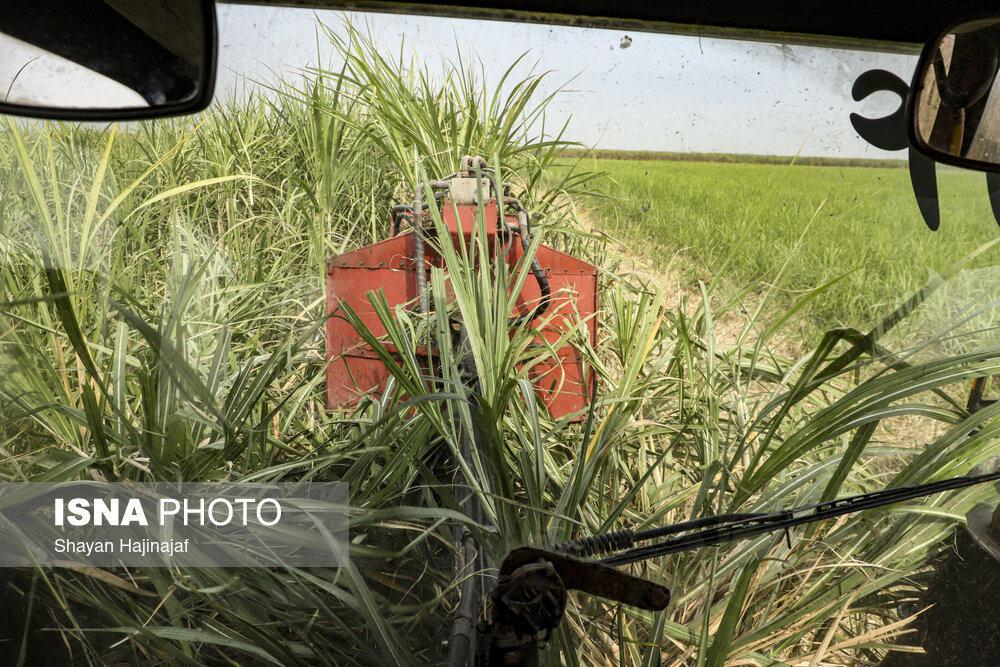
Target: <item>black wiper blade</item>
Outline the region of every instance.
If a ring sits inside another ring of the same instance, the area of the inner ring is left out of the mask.
[[[621,552],[598,561],[605,565],[622,565],[689,550],[754,536],[905,501],[994,481],[1000,481],[1000,471],[981,475],[956,477],[931,483],[899,487],[841,498],[806,506],[769,513],[748,513],[715,515],[669,526],[641,531],[623,530],[555,545],[552,549],[581,556]],[[635,544],[680,532],[686,533],[648,546],[630,548]]]

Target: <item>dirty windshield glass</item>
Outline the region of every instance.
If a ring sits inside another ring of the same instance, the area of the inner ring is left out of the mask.
[[[0,557],[0,632],[7,664],[522,665],[995,665],[997,601],[988,592],[1000,555],[994,485],[941,481],[995,472],[998,353],[996,180],[938,165],[908,149],[902,107],[916,55],[615,30],[225,5],[219,8],[220,69],[214,105],[196,117],[102,125],[3,119],[0,144],[0,482],[343,482],[349,490],[349,555],[339,567],[108,567],[98,521],[87,540],[56,539],[7,559],[27,537],[8,521]],[[283,536],[303,551],[317,544],[306,528]]]

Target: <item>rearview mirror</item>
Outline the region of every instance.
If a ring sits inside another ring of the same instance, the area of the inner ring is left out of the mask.
[[[32,117],[77,120],[103,120],[147,118],[195,112],[208,106],[213,93],[216,56],[216,30],[214,2],[203,0],[36,0],[28,7],[18,0],[0,0],[0,113]]]
[[[918,151],[939,162],[985,171],[1000,171],[1000,86],[995,85],[1000,64],[1000,16],[965,21],[951,27],[927,44],[920,57],[911,87],[908,130],[910,142]]]

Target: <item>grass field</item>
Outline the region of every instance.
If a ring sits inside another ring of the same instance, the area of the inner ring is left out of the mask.
[[[612,199],[594,201],[596,216],[604,229],[661,267],[679,268],[688,280],[724,281],[736,292],[771,284],[793,297],[842,276],[842,280],[809,306],[802,334],[810,339],[832,326],[867,327],[927,281],[931,271],[940,271],[1000,234],[989,207],[984,176],[947,169],[938,171],[942,223],[939,231],[931,232],[922,221],[905,169],[606,159],[592,163],[607,175],[596,185]],[[983,267],[1000,263],[1000,251],[993,251],[978,258],[972,267]]]

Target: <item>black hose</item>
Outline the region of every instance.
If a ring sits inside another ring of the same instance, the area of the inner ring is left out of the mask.
[[[422,214],[416,215],[413,224],[414,232],[414,247],[416,263],[415,269],[416,273],[417,294],[420,313],[426,316],[429,312],[429,305],[426,290],[427,278],[426,274],[425,253],[422,225],[419,219]],[[412,211],[423,211],[421,198],[423,185],[418,185],[415,189]]]
[[[530,322],[544,314],[550,305],[551,297],[551,287],[543,269],[536,257],[532,257],[530,268],[539,288],[541,295],[540,303],[529,313],[513,317],[508,320],[508,327],[517,326],[525,322]],[[530,235],[530,218],[527,212],[517,201],[513,200],[516,204],[518,219],[518,231],[524,253],[528,252],[531,240]],[[512,202],[510,198],[505,202]]]
[[[408,213],[409,209],[407,206],[407,212],[401,213],[393,216],[392,221],[391,234],[392,238],[399,234],[400,228],[400,221],[406,221],[411,227],[415,227],[413,218],[411,213]]]
[[[470,533],[464,532],[458,545],[462,555],[463,569],[457,575],[466,577],[459,587],[459,604],[453,617],[451,634],[448,641],[448,656],[446,664],[449,667],[467,667],[473,648],[475,605],[478,598],[477,589],[478,575],[475,574],[475,568],[478,558],[475,540]]]
[[[459,604],[453,616],[447,667],[467,667],[473,657],[475,630],[475,605],[481,602],[487,589],[484,572],[486,568],[485,558],[474,537],[463,527],[457,527],[456,532],[456,547],[462,558],[462,566],[457,573],[458,578],[465,577],[459,587]],[[458,362],[462,383],[471,393],[470,401],[473,420],[471,432],[458,423],[460,457],[468,463],[480,454],[480,440],[476,422],[479,406],[476,395],[481,387],[465,324],[459,321]],[[485,513],[475,494],[470,494],[462,504],[462,509],[469,518],[482,526],[486,523]],[[455,477],[454,488],[456,493],[471,486],[465,476],[463,469],[459,466]]]

